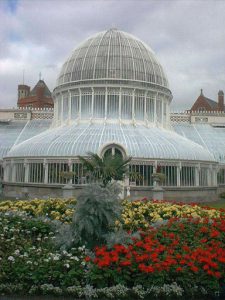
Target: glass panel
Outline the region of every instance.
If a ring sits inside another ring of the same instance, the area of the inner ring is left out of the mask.
[[[119,95],[108,95],[107,106],[107,118],[111,119],[113,118],[117,118],[115,119],[119,118]]]
[[[182,166],[180,176],[180,185],[183,186],[195,186],[195,169],[194,167],[190,167]]]
[[[225,169],[220,169],[217,175],[217,178],[218,184],[222,184],[221,185],[225,184]]]
[[[72,96],[71,103],[71,107],[72,105],[71,109],[72,119],[77,119],[79,116],[79,95],[73,94]]]
[[[202,186],[208,186],[208,175],[207,177],[208,172],[208,168],[204,167],[201,167],[199,175],[199,185]]]
[[[129,174],[130,172],[129,179],[130,185],[143,186],[153,186],[153,178],[152,180],[153,166],[151,165],[133,165],[133,164],[129,166]]]
[[[87,178],[84,171],[83,164],[81,163],[73,163],[72,168],[72,170],[74,174],[72,179],[72,183],[75,184],[86,184],[87,182]]]
[[[63,119],[64,121],[68,119],[69,107],[68,95],[64,95],[63,98]]]
[[[144,96],[136,95],[135,98],[135,109],[134,107],[135,113],[135,119],[140,120],[144,120],[144,105],[145,107],[144,103],[145,99]]]
[[[24,182],[25,178],[25,170],[24,163],[16,163],[15,166],[15,181],[18,182]]]
[[[56,119],[61,120],[62,105],[62,102],[61,97],[57,99],[59,100],[57,102],[58,108],[58,118]]]
[[[69,171],[69,167],[67,163],[49,163],[48,166],[48,183],[58,183],[63,184],[67,183],[67,180],[61,176],[62,171],[63,172],[67,172]]]
[[[164,174],[165,174],[165,179],[163,183],[161,184],[164,186],[176,186],[177,184],[177,167],[175,166],[160,166],[160,172]]]
[[[2,165],[0,165],[0,181],[3,180],[4,176],[4,170]]]
[[[88,94],[83,94],[81,97],[81,118],[90,118],[92,115],[92,95]]]
[[[132,95],[122,95],[121,102],[121,118],[124,119],[132,119]]]
[[[162,121],[162,101],[158,99],[157,98],[156,105],[156,110],[157,120],[160,124]]]
[[[153,97],[149,98],[151,97],[147,97],[146,100],[146,111],[147,119],[151,122],[155,121],[154,120],[154,101]]]
[[[33,163],[29,164],[29,182],[38,183],[43,183],[44,181],[44,170],[43,163]]]
[[[105,116],[105,96],[104,94],[100,95],[102,94],[96,94],[94,97],[94,114],[93,112],[94,117],[99,118],[104,118]]]

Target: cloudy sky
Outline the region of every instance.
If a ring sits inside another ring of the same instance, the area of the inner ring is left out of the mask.
[[[25,83],[33,87],[39,79],[39,72],[51,90],[54,88],[57,75],[63,62],[74,48],[85,39],[98,32],[114,27],[132,34],[145,42],[153,49],[167,74],[173,95],[173,110],[188,109],[199,94],[201,87],[207,97],[216,100],[219,88],[225,91],[225,0],[219,0],[128,0],[90,0],[0,0],[0,108],[7,107],[16,107],[17,97],[17,85],[23,82],[23,69],[25,76]]]

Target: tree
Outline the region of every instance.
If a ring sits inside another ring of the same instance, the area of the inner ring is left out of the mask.
[[[91,181],[97,181],[102,183],[104,187],[113,180],[123,180],[124,174],[128,173],[128,169],[127,167],[131,159],[130,157],[126,159],[125,159],[120,155],[117,154],[113,156],[111,155],[106,155],[102,157],[101,157],[97,154],[95,154],[91,152],[88,153],[89,157],[90,158],[86,158],[79,155],[79,159],[83,164],[89,176]]]

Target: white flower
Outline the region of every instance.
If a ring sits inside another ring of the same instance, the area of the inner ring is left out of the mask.
[[[76,256],[74,256],[69,258],[72,260],[79,261],[80,259]]]
[[[32,264],[32,262],[31,261],[27,261],[26,264]]]
[[[63,265],[67,268],[69,268],[71,266],[68,264]]]
[[[15,260],[13,256],[9,256],[8,259],[10,261],[14,262]]]
[[[14,253],[17,257],[20,253],[20,252],[17,248],[17,251],[16,249]]]
[[[53,259],[54,261],[58,261],[59,259],[59,255],[58,257],[57,255],[53,257]]]

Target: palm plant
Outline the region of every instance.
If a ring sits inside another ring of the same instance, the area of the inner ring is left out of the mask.
[[[93,181],[98,181],[102,183],[105,188],[110,181],[114,180],[122,180],[124,176],[128,171],[127,167],[131,159],[130,157],[126,159],[125,159],[120,155],[106,155],[102,157],[101,157],[97,154],[90,152],[88,154],[89,158],[84,158],[86,157],[79,156],[79,159],[83,164],[92,182]]]

